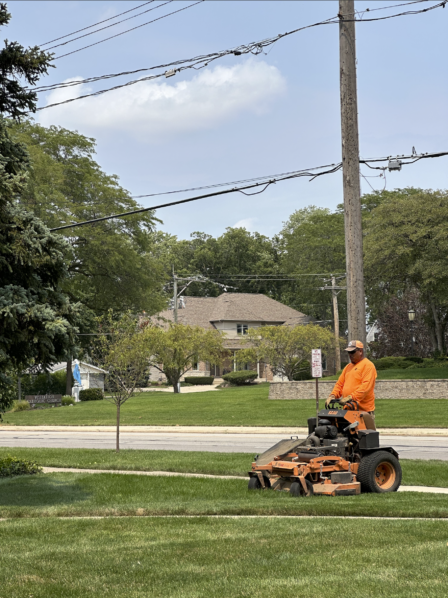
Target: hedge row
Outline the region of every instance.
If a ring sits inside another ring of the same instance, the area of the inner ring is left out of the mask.
[[[189,377],[185,377],[185,381],[187,384],[196,385],[212,385],[214,380],[214,376],[187,376]]]
[[[258,373],[256,371],[248,370],[244,370],[242,371],[237,371],[231,372],[222,376],[224,380],[232,384],[237,385],[244,385],[250,383],[258,377]]]
[[[90,401],[101,400],[105,397],[104,396],[102,389],[98,388],[88,388],[90,389],[85,389],[80,391],[79,395],[80,401]]]

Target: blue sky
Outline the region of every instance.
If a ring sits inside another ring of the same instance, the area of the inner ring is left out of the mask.
[[[168,79],[163,78],[40,112],[36,119],[46,126],[60,125],[97,139],[97,160],[105,171],[119,176],[121,184],[134,195],[167,191],[278,173],[336,162],[341,160],[340,133],[338,27],[331,25],[307,30],[278,41],[266,55],[223,58],[201,71],[186,71]],[[448,151],[448,81],[446,64],[448,9],[438,9],[429,13],[377,22],[357,24],[358,100],[361,157],[369,157],[408,153],[414,145],[418,152]],[[254,1],[208,1],[117,38],[55,61],[56,68],[39,83],[43,84],[137,69],[227,48],[268,37],[337,15],[338,1]],[[264,194],[248,197],[238,194],[160,210],[157,216],[163,220],[162,230],[186,239],[196,230],[219,236],[229,226],[239,226],[271,236],[282,230],[282,223],[297,209],[310,205],[334,208],[342,201],[342,177],[340,173],[309,181],[302,179],[272,185]],[[143,2],[12,1],[7,4],[13,17],[9,26],[3,30],[4,37],[28,45],[41,44],[134,7]],[[411,186],[446,190],[448,157],[424,161],[387,175],[387,189]],[[192,3],[177,1],[126,22],[54,50],[57,56],[120,32]],[[79,88],[39,95],[40,106],[78,92]],[[357,11],[399,3],[358,1]],[[94,90],[131,80],[125,77],[90,87]],[[382,189],[383,179],[369,178],[374,188]],[[153,7],[149,5],[121,17],[125,18]],[[153,205],[154,199],[140,200],[143,206]],[[363,192],[371,189],[362,178]],[[364,167],[364,175],[374,174]]]

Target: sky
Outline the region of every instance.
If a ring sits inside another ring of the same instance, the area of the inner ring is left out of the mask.
[[[97,161],[106,173],[118,175],[121,185],[135,196],[239,180],[337,163],[341,160],[338,25],[325,25],[303,31],[282,39],[258,56],[231,56],[218,60],[201,70],[187,70],[168,78],[163,77],[38,112],[35,120],[45,126],[55,125],[75,130],[97,141]],[[360,155],[364,158],[411,153],[413,146],[418,153],[448,151],[448,80],[446,67],[448,10],[438,9],[428,13],[374,22],[358,22],[356,26]],[[336,16],[338,1],[206,1],[87,49],[54,60],[55,68],[38,83],[49,84],[138,69],[221,50],[269,37]],[[229,227],[241,227],[270,236],[278,233],[293,211],[312,205],[334,209],[343,200],[341,172],[309,181],[305,178],[273,184],[264,193],[250,197],[238,193],[159,210],[156,215],[163,221],[161,229],[184,240],[198,230],[218,237]],[[12,18],[3,35],[26,46],[38,45],[46,49],[109,24],[114,26],[51,50],[58,57],[190,5],[196,1],[156,1],[103,24],[50,44],[45,43],[139,6],[144,2],[100,1],[33,1],[7,2]],[[421,161],[383,178],[361,178],[362,191],[409,187],[447,189],[448,157]],[[39,94],[39,107],[126,82],[143,75],[135,75]],[[368,15],[364,10],[397,5],[399,1],[354,2],[360,17]],[[169,200],[157,197],[137,200],[145,207]],[[391,10],[372,12],[370,16],[384,16],[407,9],[402,7]],[[431,1],[410,6],[415,10],[436,4]],[[360,170],[366,177],[377,174],[364,166]],[[186,193],[168,197],[181,199],[190,195]]]

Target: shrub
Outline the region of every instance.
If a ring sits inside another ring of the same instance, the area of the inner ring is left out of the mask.
[[[384,357],[377,360],[372,360],[377,370],[401,369],[405,369],[413,365],[414,365],[414,361],[405,357]]]
[[[80,401],[90,401],[101,400],[105,397],[104,396],[102,389],[98,388],[92,388],[88,389],[85,389],[80,391],[79,395]]]
[[[13,406],[11,410],[13,412],[28,410],[30,409],[30,405],[28,401],[22,400],[17,400],[13,401]]]
[[[59,394],[64,395],[66,391],[66,370],[61,370],[51,374],[26,375],[22,377],[22,390],[25,395]]]
[[[24,475],[34,474],[41,473],[42,469],[37,463],[21,459],[16,458],[9,455],[0,459],[0,477],[4,477]]]
[[[241,371],[237,371],[231,372],[222,376],[224,380],[234,385],[242,385],[249,384],[258,377],[257,371],[247,370],[243,370]]]
[[[71,405],[75,404],[75,400],[72,396],[64,395],[66,396],[62,396],[61,402],[63,406]]]
[[[212,385],[214,380],[214,376],[188,376],[190,377],[185,377],[185,381],[187,384],[194,385]]]
[[[312,379],[311,370],[311,365],[309,361],[307,360],[303,360],[299,365],[300,369],[293,377],[294,382],[295,381],[308,380]]]

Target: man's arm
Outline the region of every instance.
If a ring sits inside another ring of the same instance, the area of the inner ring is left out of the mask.
[[[363,400],[367,393],[369,393],[373,388],[375,384],[376,376],[376,371],[374,367],[366,368],[366,369],[363,373],[363,377],[361,383],[355,391],[353,391],[351,395],[354,402],[358,403]]]
[[[345,372],[346,368],[344,368],[342,372],[331,393],[330,394],[336,398],[340,398],[342,395],[342,390],[345,383]]]

